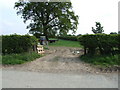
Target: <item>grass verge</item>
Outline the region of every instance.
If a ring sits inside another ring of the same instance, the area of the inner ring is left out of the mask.
[[[2,64],[4,65],[8,65],[8,64],[12,65],[17,64],[21,64],[26,62],[36,60],[34,59],[39,58],[43,55],[38,54],[34,52],[30,53],[27,53],[15,54],[3,55],[2,58]]]
[[[49,46],[58,46],[71,47],[82,47],[78,41],[75,41],[63,40],[60,39],[54,43],[49,43]]]
[[[107,67],[116,65],[120,65],[120,60],[117,58],[120,57],[120,54],[116,54],[118,55],[110,56],[112,55],[98,56],[94,56],[84,55],[80,57],[82,61],[95,65],[102,66],[103,67]]]

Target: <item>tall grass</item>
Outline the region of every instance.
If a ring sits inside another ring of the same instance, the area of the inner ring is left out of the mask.
[[[12,65],[16,64],[20,64],[30,61],[37,59],[35,58],[39,58],[43,55],[38,54],[34,52],[30,53],[26,53],[16,54],[10,54],[2,56],[2,63],[3,65],[8,64],[12,64]]]
[[[95,56],[84,55],[80,57],[82,61],[96,65],[105,66],[105,67],[109,66],[120,65],[120,61],[118,57],[120,57],[120,54],[118,54],[113,56],[111,55],[104,55],[106,56],[101,55],[97,56],[99,55]]]

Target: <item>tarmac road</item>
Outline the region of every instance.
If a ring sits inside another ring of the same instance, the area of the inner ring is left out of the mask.
[[[73,73],[75,74],[65,73],[67,74],[63,73],[62,74],[60,73],[48,73],[32,72],[26,71],[10,70],[3,70],[2,73],[2,88],[118,88],[118,75],[117,73],[111,74],[94,74],[88,73],[83,74],[85,73],[78,74]]]

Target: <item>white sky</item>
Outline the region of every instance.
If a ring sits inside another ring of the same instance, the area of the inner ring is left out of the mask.
[[[91,27],[95,27],[95,22],[101,22],[102,26],[104,26],[104,32],[108,34],[111,32],[118,32],[118,1],[120,0],[71,0],[73,5],[73,9],[75,12],[75,14],[79,16],[79,22],[78,29],[76,34],[85,34],[87,33],[92,34]],[[20,18],[20,16],[17,16],[16,11],[13,7],[14,7],[14,2],[19,0],[1,0],[0,5],[0,29],[2,32],[2,34],[15,34],[13,33],[22,34],[27,34],[28,32],[28,30],[26,28],[27,25],[23,23],[23,19]]]

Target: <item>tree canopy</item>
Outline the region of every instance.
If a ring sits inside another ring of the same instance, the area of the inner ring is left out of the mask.
[[[112,32],[109,34],[117,34],[117,32]]]
[[[17,11],[17,15],[21,15],[21,18],[23,18],[25,22],[30,20],[30,24],[27,27],[27,29],[30,29],[29,32],[34,35],[36,34],[48,36],[54,36],[60,34],[58,35],[63,35],[67,34],[70,30],[74,33],[76,32],[78,23],[78,16],[76,15],[75,14],[73,10],[72,11],[72,6],[71,2],[49,2],[51,1],[47,2],[32,2],[28,1],[24,2],[22,1],[18,1],[20,2],[16,2],[14,7]]]
[[[120,34],[120,31],[118,31],[118,34]]]
[[[95,30],[93,26],[92,29],[93,33],[95,33],[95,34],[104,32],[103,27],[102,27],[100,22],[96,22],[96,28]]]

